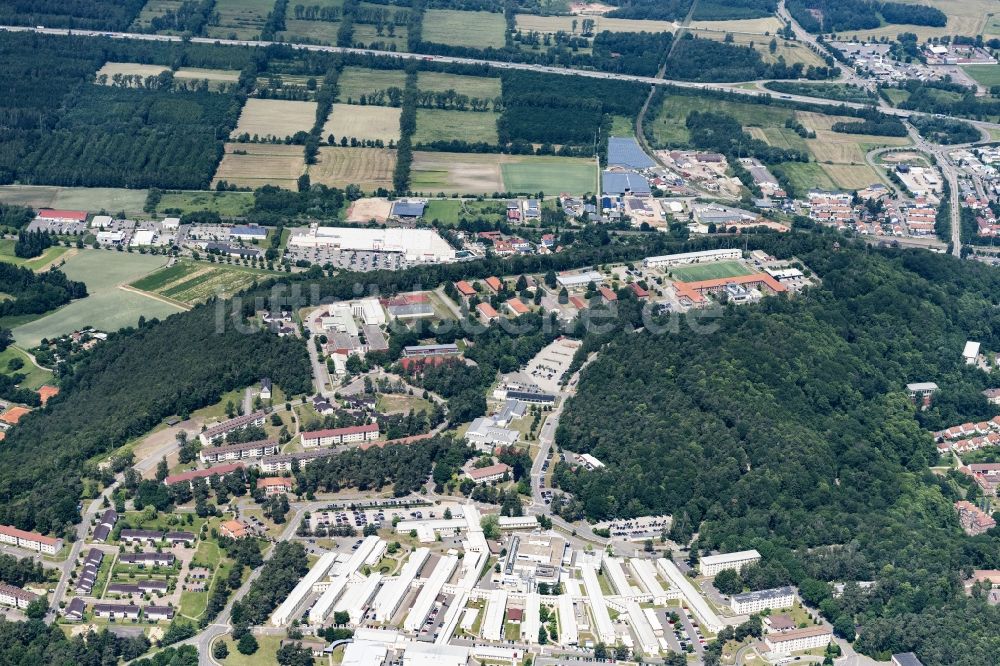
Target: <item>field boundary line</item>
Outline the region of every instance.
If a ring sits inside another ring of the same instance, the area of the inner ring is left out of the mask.
[[[192,309],[194,306],[159,294],[138,289],[127,284],[122,284],[117,287],[123,290],[147,297],[171,305],[179,307],[186,311]]]

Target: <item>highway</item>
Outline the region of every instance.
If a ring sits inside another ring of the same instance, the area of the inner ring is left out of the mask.
[[[258,40],[240,40],[191,37],[188,42],[229,46],[255,47],[282,46],[305,51],[373,56],[442,63],[492,67],[496,69],[531,71],[559,75],[574,75],[609,80],[629,81],[651,85],[667,85],[681,88],[731,93],[754,96],[768,95],[783,100],[814,104],[818,103],[857,109],[869,109],[871,105],[848,102],[838,102],[826,99],[796,95],[765,93],[738,87],[747,83],[765,83],[769,80],[720,83],[708,83],[681,81],[653,77],[522,63],[470,58],[368,49]],[[30,32],[49,35],[68,35],[161,42],[181,42],[185,40],[180,36],[106,31],[63,29],[40,27],[0,25],[0,31],[19,32]],[[931,114],[887,107],[879,107],[883,113],[905,118]],[[979,128],[1000,129],[1000,124],[980,121],[965,120]]]

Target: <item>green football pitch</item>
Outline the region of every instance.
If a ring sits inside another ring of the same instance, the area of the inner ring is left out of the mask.
[[[670,268],[669,272],[675,280],[683,282],[691,282],[730,277],[734,277],[752,274],[752,271],[741,263],[733,261],[715,262]]]

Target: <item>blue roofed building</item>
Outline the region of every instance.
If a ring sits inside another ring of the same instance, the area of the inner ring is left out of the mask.
[[[643,169],[655,166],[655,161],[644,152],[635,138],[608,137],[608,166],[619,166],[634,169]]]
[[[393,204],[391,214],[394,217],[402,219],[417,219],[423,216],[425,207],[425,203],[420,201],[398,201]]]
[[[644,195],[648,195],[652,192],[648,181],[642,175],[632,172],[622,172],[606,171],[602,173],[602,194],[609,195],[621,196],[625,194]]]

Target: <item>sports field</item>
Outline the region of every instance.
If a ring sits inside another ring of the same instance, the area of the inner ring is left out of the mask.
[[[225,297],[230,296],[244,289],[265,273],[238,266],[219,266],[182,260],[172,266],[161,269],[132,283],[132,287],[144,291],[154,293],[174,301],[191,305],[215,296]]]
[[[89,294],[86,298],[75,301],[43,317],[15,328],[13,332],[17,345],[27,348],[37,346],[43,338],[55,337],[88,326],[93,326],[101,330],[114,331],[124,326],[135,325],[140,316],[162,318],[181,310],[178,306],[132,291],[120,288],[165,265],[166,257],[132,253],[85,249],[66,260],[63,270],[70,279],[83,281],[87,286]]]
[[[417,109],[417,128],[413,138],[414,144],[429,143],[435,141],[460,140],[472,143],[483,142],[493,145],[498,144],[497,121],[499,114],[491,112],[479,112],[430,109]]]
[[[458,93],[474,98],[487,99],[491,100],[501,95],[501,80],[497,77],[484,77],[470,76],[437,72],[419,72],[418,77],[418,87],[421,91],[430,92],[444,92],[450,90],[454,90]]]
[[[321,135],[325,141],[332,134],[338,143],[342,137],[375,140],[381,140],[386,143],[399,140],[399,128],[400,108],[392,107],[339,104],[333,104],[331,112],[324,125]]]
[[[996,86],[1000,85],[1000,66],[996,65],[969,65],[963,67],[964,71],[977,82],[981,85],[988,87]]]
[[[429,42],[482,49],[487,47],[502,48],[505,44],[506,25],[503,14],[479,11],[468,11],[429,9],[424,12],[422,35],[423,40]]]
[[[405,73],[401,70],[376,70],[359,67],[348,66],[344,68],[338,80],[338,102],[358,102],[362,95],[367,97],[374,93],[394,87],[402,90],[405,86]]]
[[[668,268],[668,271],[675,281],[690,282],[748,275],[754,272],[738,261],[723,261]]]
[[[225,148],[226,152],[213,178],[212,187],[221,181],[254,188],[269,184],[295,190],[297,178],[305,172],[304,152],[301,146],[278,144],[256,144],[228,143]]]
[[[275,137],[282,139],[289,137],[300,131],[309,131],[314,126],[317,106],[316,102],[249,98],[241,113],[237,126],[231,136],[236,137],[245,133],[252,137]]]
[[[356,184],[365,191],[370,192],[378,188],[392,189],[392,177],[396,162],[396,151],[387,149],[361,148],[320,147],[317,163],[310,166],[308,172],[312,182],[333,187],[345,187],[350,184]]]
[[[128,213],[142,212],[147,194],[147,190],[133,190],[121,188],[96,188],[20,185],[2,185],[0,189],[0,202],[35,207],[49,207],[63,209],[77,209],[95,212],[104,209],[111,211],[124,211]]]
[[[208,26],[207,30],[209,37],[218,38],[228,38],[233,35],[238,39],[254,39],[258,37],[268,14],[274,6],[274,0],[216,0],[214,10],[218,15],[218,25]]]
[[[554,194],[562,192],[580,194],[595,191],[596,171],[593,161],[580,158],[547,157],[486,154],[428,152],[415,151],[411,174],[411,189],[428,194],[444,193],[451,194],[489,195],[495,192],[549,193]]]

